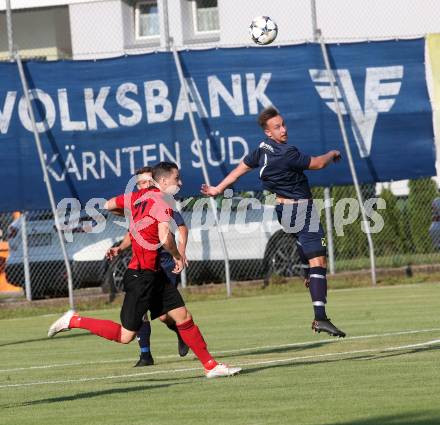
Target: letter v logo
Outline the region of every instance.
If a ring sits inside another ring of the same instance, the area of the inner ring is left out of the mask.
[[[349,70],[345,69],[341,69],[333,70],[337,83],[336,89],[339,106],[343,114],[350,116],[352,129],[359,151],[361,158],[369,157],[371,151],[373,134],[379,112],[386,112],[390,111],[400,90],[403,76],[404,66],[400,66],[378,67],[366,68],[366,73],[364,103],[364,108],[362,108],[355,90]],[[310,69],[309,73],[312,80],[318,93],[332,111],[336,113],[336,108],[327,72],[325,69]]]

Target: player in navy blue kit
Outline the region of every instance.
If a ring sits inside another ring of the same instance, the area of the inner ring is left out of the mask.
[[[135,367],[149,366],[154,364],[154,360],[152,356],[150,348],[151,326],[147,316],[145,314],[142,326],[138,331],[136,336],[140,347],[140,357]],[[169,281],[176,287],[180,281],[180,274],[172,273],[175,266],[173,258],[163,247],[159,248],[160,266],[167,276]],[[179,212],[174,211],[173,216],[179,235],[179,240],[178,249],[186,267],[187,263],[185,252],[188,235],[188,230],[182,217]],[[136,185],[139,190],[150,188],[152,181],[152,167],[144,167],[136,171]],[[166,324],[168,328],[176,333],[178,340],[178,352],[181,357],[187,356],[189,349],[180,336],[175,323],[170,321],[166,316],[159,318]],[[107,252],[106,256],[110,261],[117,256],[123,251],[131,247],[131,241],[129,232],[128,231],[119,246],[110,248]]]
[[[282,116],[275,108],[269,107],[260,113],[258,121],[267,137],[254,151],[244,157],[238,166],[224,178],[222,182],[216,186],[210,186],[202,185],[201,192],[206,195],[217,196],[239,179],[243,175],[256,168],[260,168],[259,175],[264,189],[275,194],[277,202],[276,211],[278,219],[285,231],[294,233],[297,238],[297,245],[302,261],[308,263],[309,273],[306,280],[311,296],[315,317],[312,323],[312,329],[317,332],[324,331],[334,336],[345,337],[345,333],[334,326],[326,314],[325,306],[327,295],[326,264],[326,246],[324,232],[313,204],[312,194],[304,170],[316,170],[323,169],[331,163],[339,161],[341,156],[339,151],[333,150],[323,155],[315,157],[304,154],[295,147],[287,144],[288,136],[287,128]]]

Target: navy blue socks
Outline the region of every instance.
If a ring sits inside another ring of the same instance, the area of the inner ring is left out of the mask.
[[[327,289],[326,268],[320,267],[310,267],[310,281],[309,288],[311,296],[315,316],[315,320],[326,320],[325,304],[326,304]]]
[[[150,351],[150,342],[151,330],[151,326],[149,321],[145,321],[140,328],[137,333],[137,339],[140,347],[141,353],[141,358],[144,354],[145,355],[147,356]]]

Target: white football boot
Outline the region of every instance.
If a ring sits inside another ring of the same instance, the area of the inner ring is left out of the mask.
[[[51,325],[48,331],[48,337],[52,337],[56,335],[56,334],[60,332],[68,331],[70,330],[69,325],[71,318],[77,313],[73,310],[69,310]]]
[[[242,368],[238,367],[231,367],[221,363],[218,363],[213,369],[209,370],[205,370],[205,374],[208,379],[222,377],[226,377],[236,375],[240,372],[241,372]]]

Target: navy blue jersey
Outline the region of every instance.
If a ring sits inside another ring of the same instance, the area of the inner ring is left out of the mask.
[[[172,255],[167,251],[161,247],[160,247],[158,251],[160,255],[160,264],[162,268],[164,271],[168,270],[172,270],[174,267],[174,261]],[[173,218],[177,226],[178,227],[184,225],[185,225],[184,219],[180,213],[174,210],[173,213]]]
[[[312,196],[307,178],[303,171],[310,166],[311,157],[300,152],[296,147],[283,143],[278,143],[269,138],[260,143],[258,148],[244,157],[243,161],[249,168],[260,168],[260,177],[264,189],[282,197],[292,199],[310,199]]]

